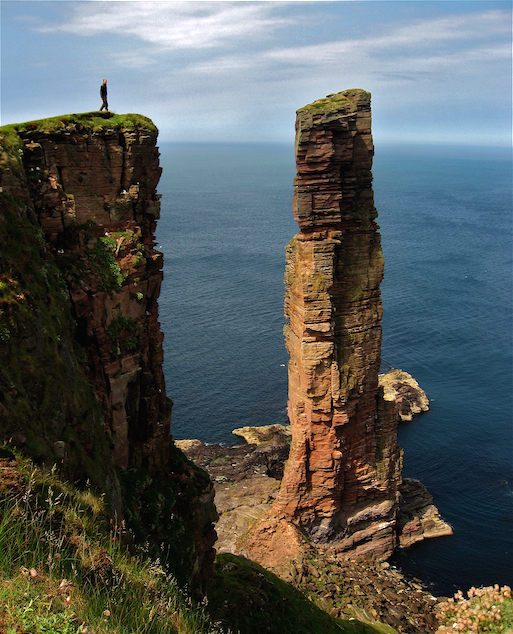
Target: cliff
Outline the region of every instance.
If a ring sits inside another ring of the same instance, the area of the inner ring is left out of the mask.
[[[395,522],[401,467],[401,453],[396,440],[395,411],[383,399],[378,383],[380,360],[382,307],[379,287],[383,276],[384,264],[373,201],[371,166],[373,154],[371,131],[370,95],[362,90],[350,90],[318,101],[298,111],[296,123],[296,158],[297,170],[293,208],[300,231],[287,248],[286,279],[286,343],[290,355],[288,411],[292,429],[292,446],[280,492],[274,508],[275,513],[291,520],[316,542],[328,542],[338,550],[385,559],[396,545]]]
[[[39,463],[58,464],[62,474],[84,484],[88,481],[105,493],[117,522],[124,518],[141,540],[150,535],[169,546],[178,576],[200,587],[211,572],[215,534],[212,523],[216,516],[209,477],[193,466],[173,444],[170,437],[171,401],[167,398],[162,365],[162,335],[158,319],[158,300],[162,278],[162,254],[155,250],[154,233],[160,205],[156,188],[161,172],[156,145],[157,130],[150,120],[140,116],[91,113],[61,117],[1,128],[0,199],[0,433]]]
[[[440,519],[428,493],[411,482],[402,487],[402,451],[397,443],[397,425],[401,413],[418,398],[417,390],[396,375],[386,394],[378,379],[381,360],[381,324],[382,308],[380,290],[384,264],[373,199],[371,167],[374,149],[371,133],[370,94],[362,90],[348,90],[317,101],[297,111],[295,148],[297,169],[293,208],[300,230],[287,247],[285,279],[286,346],[290,356],[288,367],[289,386],[288,413],[293,437],[280,488],[272,508],[236,542],[238,551],[273,569],[284,570],[301,555],[306,539],[345,557],[386,560],[397,545],[407,546],[426,537],[451,534],[453,530]]]

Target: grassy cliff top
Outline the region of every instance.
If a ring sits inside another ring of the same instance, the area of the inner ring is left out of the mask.
[[[44,134],[48,135],[74,132],[94,134],[102,134],[106,132],[118,132],[138,130],[143,130],[157,137],[158,129],[150,119],[142,115],[133,113],[123,114],[116,114],[112,112],[106,112],[92,111],[92,112],[69,114],[31,121],[0,126],[0,170],[9,165],[15,172],[21,170],[21,164],[17,165],[18,153],[21,151],[23,144],[19,135]]]
[[[324,98],[317,100],[312,103],[305,106],[297,111],[298,114],[305,112],[313,114],[319,114],[337,112],[341,111],[348,112],[355,112],[359,103],[370,102],[370,93],[360,89],[350,89],[335,94],[331,94]]]
[[[0,127],[0,134],[7,135],[14,132],[41,132],[46,134],[57,133],[64,131],[79,131],[90,132],[117,131],[143,129],[153,133],[158,133],[157,128],[150,119],[139,114],[117,114],[110,112],[93,111],[84,113],[62,115],[38,120],[8,125]]]

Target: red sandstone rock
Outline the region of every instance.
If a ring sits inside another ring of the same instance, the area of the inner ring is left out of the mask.
[[[400,546],[405,548],[425,539],[447,536],[454,534],[451,526],[441,519],[438,509],[432,503],[434,499],[421,482],[405,478],[399,488],[400,496],[398,518],[398,523]]]
[[[287,247],[285,314],[287,318],[286,341],[289,354],[289,399],[288,408],[293,440],[280,492],[273,510],[275,516],[291,521],[316,542],[331,544],[338,551],[382,559],[390,555],[396,544],[397,489],[401,479],[401,453],[396,441],[396,419],[393,407],[383,401],[378,385],[380,361],[382,308],[379,287],[383,274],[383,259],[373,200],[371,167],[373,148],[370,126],[370,95],[362,90],[350,90],[318,101],[298,111],[296,123],[296,153],[297,175],[295,180],[294,213],[301,231]]]
[[[16,176],[0,168],[0,182],[4,191],[26,202],[39,218],[45,240],[45,253],[59,264],[68,289],[76,326],[76,340],[87,353],[87,371],[101,412],[103,431],[110,442],[113,462],[124,469],[143,469],[158,483],[177,482],[178,495],[173,509],[190,532],[194,541],[194,567],[189,578],[203,586],[213,570],[215,533],[213,523],[217,517],[213,501],[214,493],[212,484],[205,475],[176,455],[170,435],[171,401],[167,398],[163,370],[162,334],[158,318],[158,300],[162,278],[163,255],[155,250],[155,228],[160,209],[160,197],[155,191],[161,172],[156,144],[157,131],[150,121],[115,125],[109,130],[90,122],[91,114],[78,117],[81,122],[45,132],[45,125],[20,126],[24,172]],[[89,420],[69,421],[86,438]],[[103,482],[104,489],[114,488],[115,471]],[[119,518],[123,511],[117,497],[115,511]],[[172,517],[163,516],[162,523],[172,522]],[[83,441],[85,451],[89,454],[91,447]],[[170,459],[172,448],[176,464]],[[58,399],[59,388],[56,384],[55,393]]]
[[[161,173],[156,142],[157,130],[136,129],[94,132],[81,130],[67,133],[45,133],[39,130],[23,132],[25,172],[37,176],[29,180],[32,201],[47,240],[57,251],[56,257],[70,257],[87,261],[100,239],[111,237],[116,245],[107,249],[126,280],[117,288],[105,288],[105,270],[110,264],[101,262],[84,271],[83,263],[79,275],[67,279],[79,326],[85,337],[91,375],[104,417],[104,424],[113,439],[113,461],[124,468],[144,467],[154,474],[168,462],[171,411],[166,399],[162,362],[162,336],[158,319],[158,299],[162,277],[162,254],[154,250],[155,222],[159,215],[159,197],[155,190]],[[131,333],[124,327],[114,340],[110,329],[121,319],[130,320]]]
[[[392,369],[384,374],[379,376],[379,384],[383,389],[384,400],[395,402],[399,421],[412,421],[413,416],[429,410],[429,401],[425,392],[420,387],[417,381],[410,374],[398,369]]]

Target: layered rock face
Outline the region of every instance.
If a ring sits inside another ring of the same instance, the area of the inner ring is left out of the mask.
[[[350,90],[327,97],[297,111],[295,147],[297,170],[295,182],[294,212],[300,231],[287,247],[285,312],[289,322],[285,329],[287,348],[290,354],[288,411],[292,429],[292,445],[280,492],[274,507],[274,514],[292,521],[314,541],[331,544],[338,551],[379,558],[386,558],[396,545],[397,490],[401,480],[401,452],[396,441],[396,416],[393,404],[385,402],[378,387],[381,340],[381,308],[380,288],[384,264],[373,201],[371,166],[373,154],[371,126],[370,95],[362,90]]]
[[[89,113],[0,128],[1,153],[0,158],[0,337],[0,434],[13,441],[39,462],[58,463],[68,477],[84,482],[88,479],[107,493],[107,498],[118,519],[128,518],[136,529],[154,534],[157,541],[171,543],[183,572],[182,579],[200,585],[207,579],[213,566],[216,515],[212,483],[175,448],[170,437],[171,401],[167,397],[163,369],[162,335],[158,319],[158,300],[162,278],[162,254],[155,249],[154,233],[161,206],[156,188],[161,172],[156,144],[157,130],[150,120],[138,115],[113,116]]]
[[[31,198],[47,243],[55,253],[69,286],[78,325],[78,335],[88,354],[88,365],[104,417],[104,424],[112,438],[114,462],[124,468],[145,466],[151,473],[166,464],[168,457],[171,407],[167,404],[162,366],[162,335],[158,321],[158,299],[162,277],[162,254],[154,250],[154,229],[160,211],[156,188],[161,172],[155,145],[157,132],[153,127],[102,131],[96,134],[69,126],[63,135],[46,134],[38,130],[28,130],[20,135],[24,144],[23,162],[28,175]]]

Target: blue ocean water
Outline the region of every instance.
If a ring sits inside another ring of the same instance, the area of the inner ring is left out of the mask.
[[[425,542],[397,554],[395,561],[404,571],[432,584],[435,592],[446,594],[475,585],[513,584],[512,198],[511,154],[490,149],[466,148],[384,148],[377,150],[373,168],[375,197],[386,263],[382,292],[384,309],[382,354],[385,362],[411,373],[430,396],[432,410],[399,429],[399,441],[405,452],[403,475],[420,479],[429,488],[443,516],[454,527],[454,536]],[[165,368],[168,395],[174,400],[172,431],[174,437],[235,444],[232,428],[286,421],[287,357],[283,342],[284,246],[298,230],[291,211],[292,183],[295,171],[292,147],[279,145],[160,145],[163,174],[158,190],[162,195],[162,214],[156,235],[165,258],[160,314],[164,334]]]

